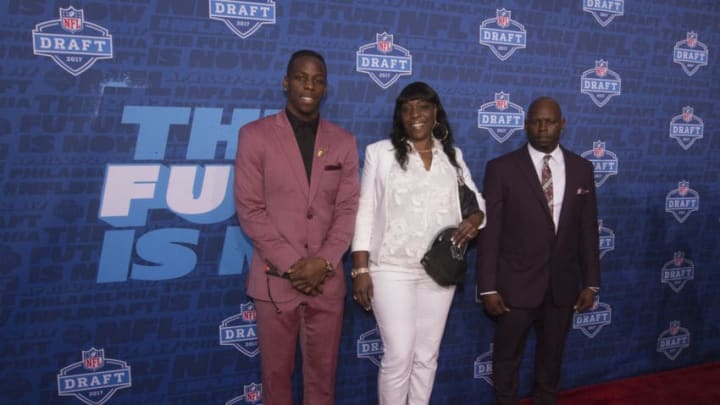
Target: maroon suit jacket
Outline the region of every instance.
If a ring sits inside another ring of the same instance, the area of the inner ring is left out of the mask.
[[[550,287],[555,304],[572,306],[576,301],[580,287],[600,286],[599,246],[596,197],[592,163],[561,147],[565,162],[566,184],[557,233],[539,181],[526,146],[488,162],[486,166],[483,192],[486,202],[487,224],[478,237],[477,283],[479,292],[498,291],[508,307],[533,308],[539,306]]]
[[[324,258],[332,263],[338,273],[325,281],[322,294],[332,298],[345,295],[345,283],[342,268],[342,256],[349,246],[353,234],[359,194],[358,152],[354,136],[342,128],[323,119],[319,121],[314,149],[310,186],[297,142],[287,114],[283,111],[250,123],[240,129],[235,168],[234,188],[236,208],[241,227],[253,242],[253,251],[247,283],[247,295],[259,299],[268,300],[268,279],[273,300],[281,303],[302,294],[292,288],[288,279],[265,275],[266,263],[271,263],[283,274],[299,259],[314,256]]]

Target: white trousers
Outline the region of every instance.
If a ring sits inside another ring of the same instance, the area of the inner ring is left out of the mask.
[[[380,405],[424,405],[429,403],[435,377],[439,349],[455,287],[441,287],[426,275],[424,271],[419,269],[413,272],[389,271],[371,271],[374,296],[372,306],[384,348],[384,352],[378,376],[378,396]]]

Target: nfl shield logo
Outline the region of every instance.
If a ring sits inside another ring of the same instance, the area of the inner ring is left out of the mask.
[[[689,187],[689,182],[687,181],[680,181],[678,184],[678,194],[679,192],[680,196],[684,196],[687,195]]]
[[[678,331],[679,333],[680,326],[680,322],[678,321],[674,321],[670,322],[669,330],[671,335],[677,335]]]
[[[503,9],[496,10],[497,22],[497,23],[500,27],[505,28],[509,26],[510,25],[511,15],[511,11],[507,10],[503,8]]]
[[[102,368],[104,365],[104,349],[98,349],[92,348],[87,351],[82,351],[83,363],[83,368],[90,370],[96,370]]]
[[[249,302],[245,304],[241,304],[241,314],[243,321],[248,322],[254,322],[256,319],[256,311],[252,302]]]
[[[680,251],[676,252],[674,254],[673,262],[676,267],[678,267],[682,265],[684,261],[684,252]]]
[[[498,110],[506,110],[508,107],[509,98],[509,94],[507,93],[502,92],[500,93],[495,93],[495,105]]]
[[[252,403],[260,401],[262,396],[262,384],[251,383],[253,384],[244,386],[244,391],[245,401]]]
[[[79,10],[75,9],[71,5],[71,7],[64,9],[60,7],[61,26],[64,30],[73,33],[83,30],[83,23],[84,19],[83,14],[83,10]]]
[[[693,118],[694,108],[689,106],[684,106],[686,107],[683,107],[682,117],[683,121],[688,122],[690,122]]]
[[[605,154],[605,142],[599,141],[595,141],[597,142],[593,142],[593,154],[596,158],[600,158],[604,156]]]
[[[595,62],[595,72],[597,76],[602,77],[606,76],[608,68],[608,62],[603,60],[600,60]]]
[[[392,51],[393,45],[393,35],[385,33],[381,34],[376,34],[376,42],[378,51],[384,53],[388,53]]]
[[[697,44],[698,40],[698,37],[696,32],[688,32],[686,37],[687,41],[687,45],[691,48],[695,48]]]

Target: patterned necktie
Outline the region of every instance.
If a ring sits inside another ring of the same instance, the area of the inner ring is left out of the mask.
[[[552,216],[553,213],[553,185],[551,171],[549,165],[549,161],[552,155],[545,155],[543,159],[543,164],[541,176],[541,181],[543,192],[547,201],[548,207]]]

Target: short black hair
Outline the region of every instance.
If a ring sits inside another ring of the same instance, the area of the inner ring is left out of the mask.
[[[321,63],[326,74],[327,74],[327,69],[325,61],[322,55],[315,51],[306,49],[296,51],[292,54],[287,65],[286,74],[288,77],[291,73],[291,70],[294,63],[298,58],[305,57],[312,57],[317,59]]]
[[[527,117],[531,113],[533,109],[537,107],[537,105],[541,102],[549,102],[554,105],[558,109],[560,117],[562,117],[562,110],[560,106],[558,101],[551,97],[547,96],[541,96],[532,101],[528,108],[527,113]]]

